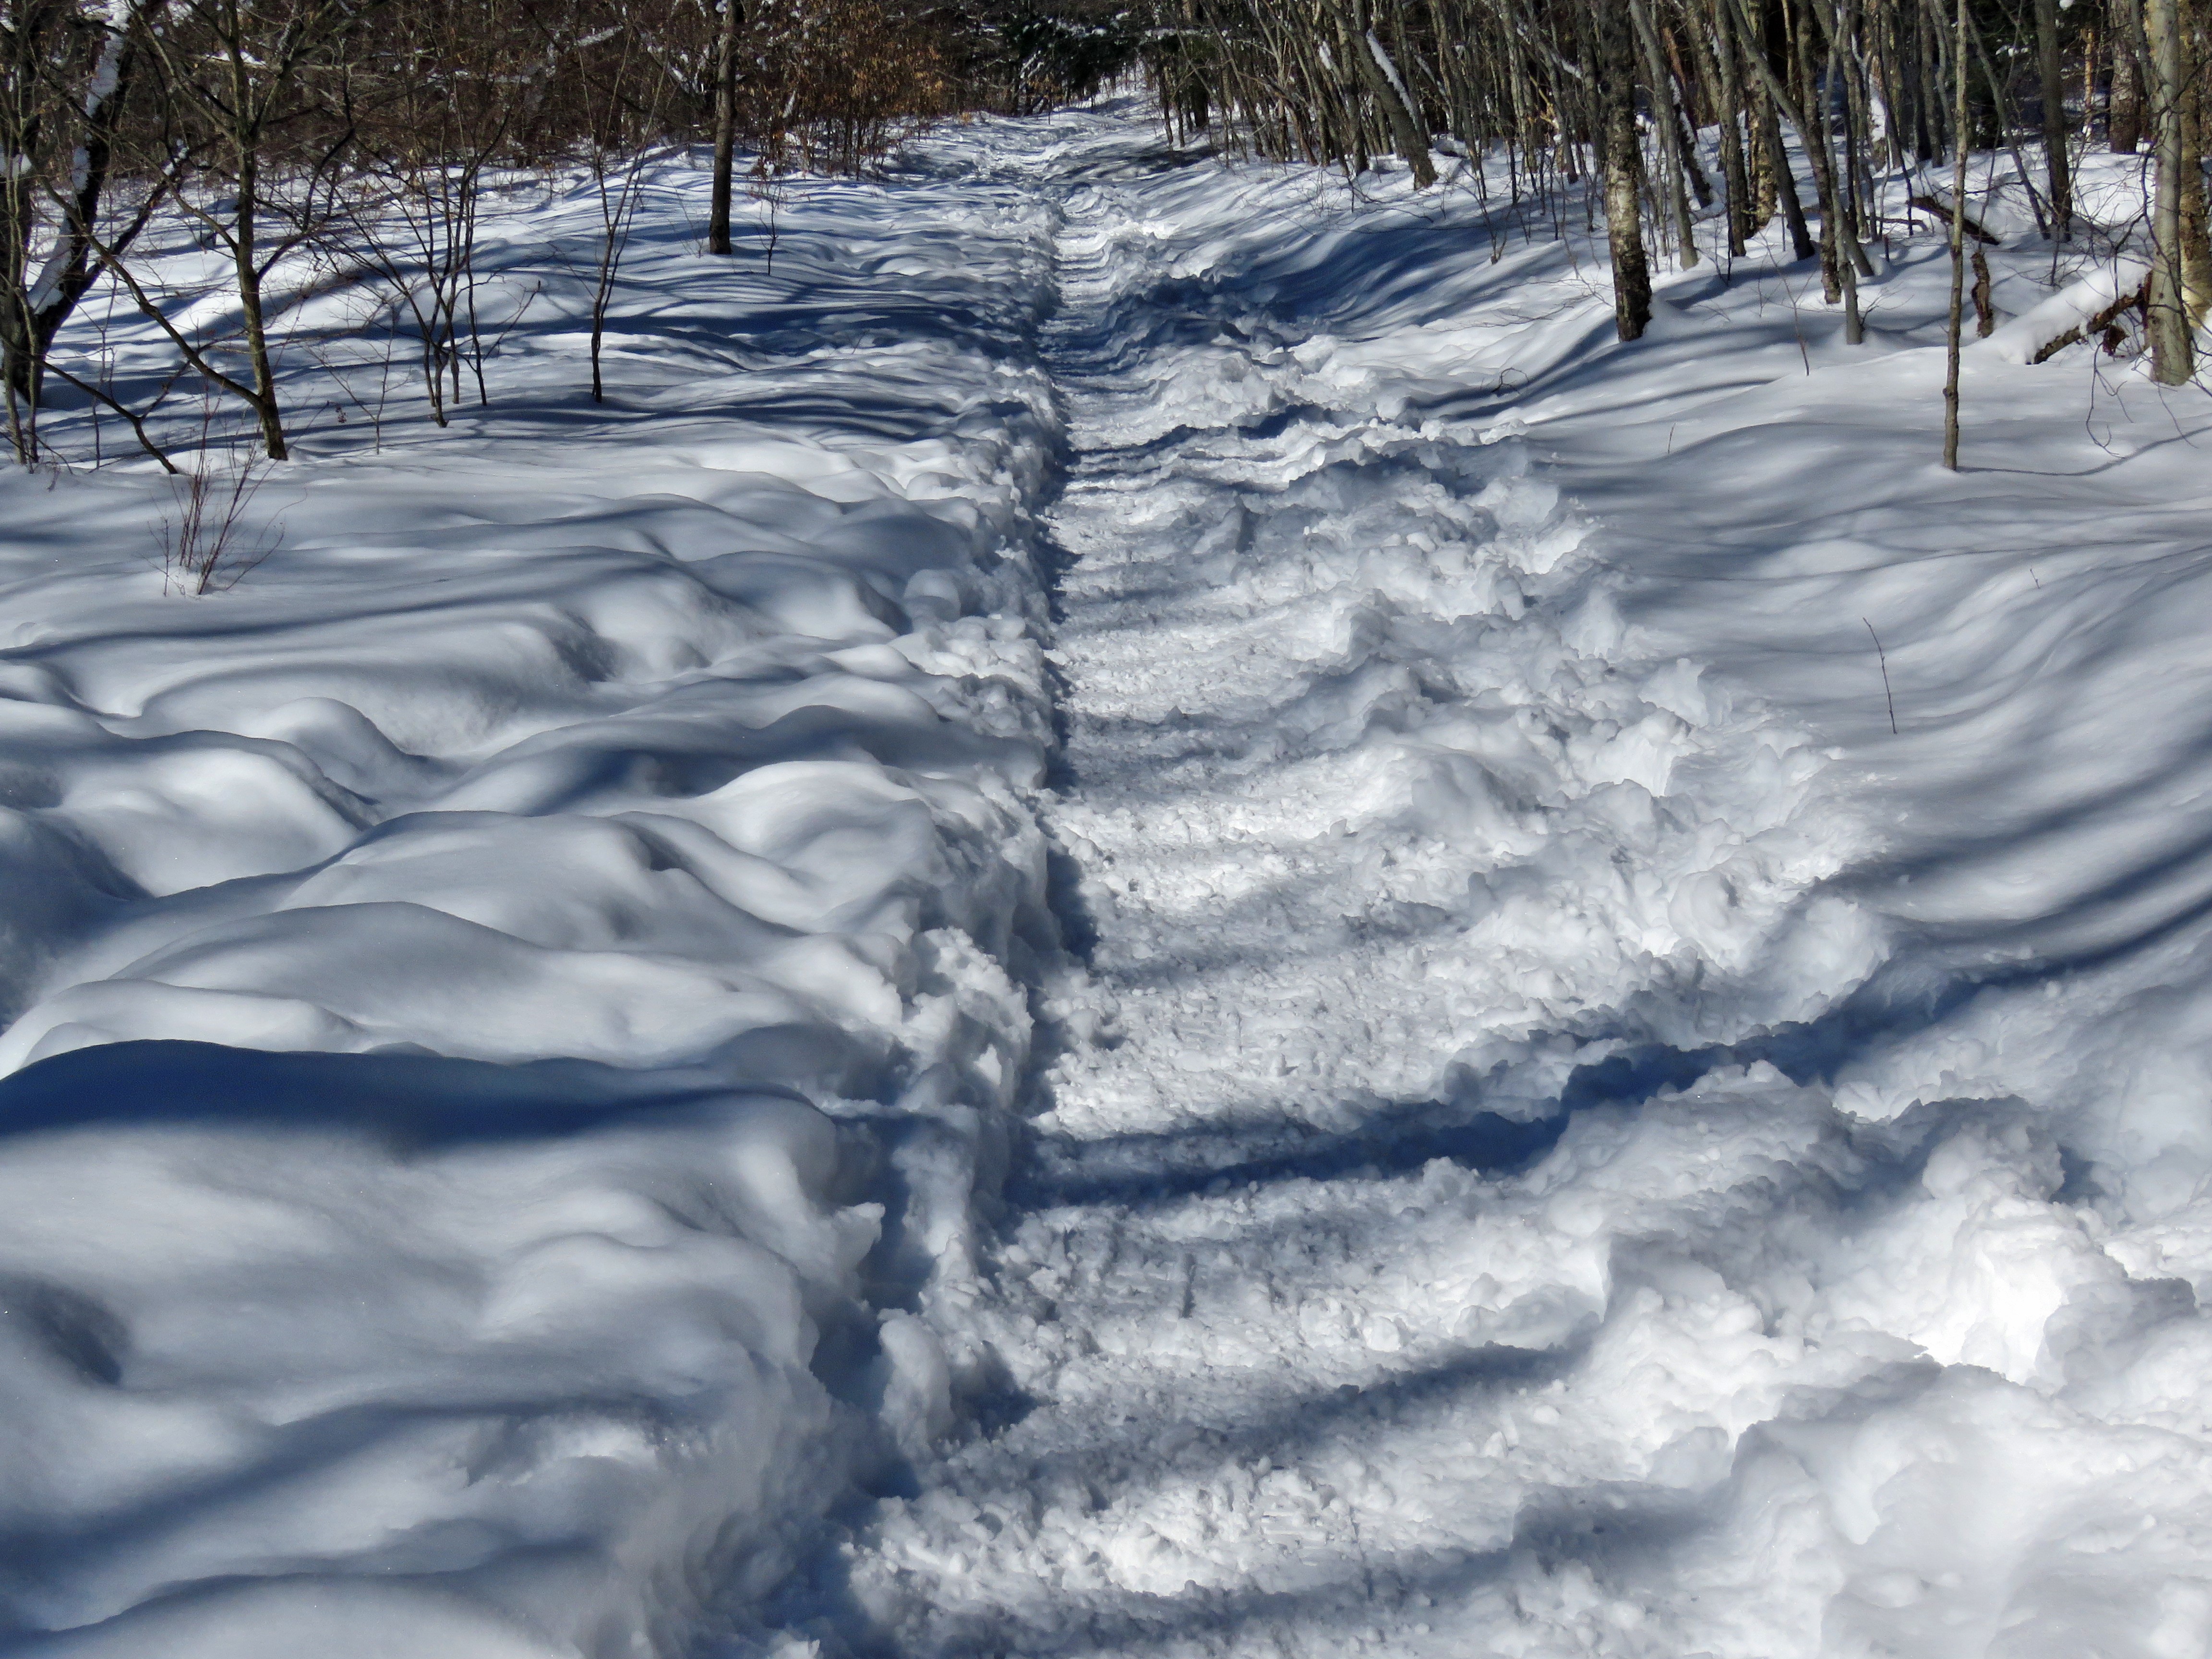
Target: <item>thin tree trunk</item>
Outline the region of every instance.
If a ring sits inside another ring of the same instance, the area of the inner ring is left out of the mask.
[[[1814,257],[1819,250],[1808,224],[1782,134],[1779,118],[1771,95],[1765,100],[1763,113],[1764,141],[1775,185],[1777,198],[1791,238],[1794,259],[1802,261]]]
[[[1658,40],[1641,0],[1630,0],[1631,19],[1642,45],[1653,118],[1660,136],[1668,205],[1674,216],[1681,268],[1695,267],[1698,259],[1694,234],[1694,222],[1686,191],[1683,152],[1674,114],[1674,87]]]
[[[1947,146],[1944,119],[1940,112],[1943,107],[1941,38],[1933,5],[1923,4],[1913,7],[1914,31],[1918,64],[1918,79],[1923,93],[1919,103],[1923,119],[1917,139],[1916,159],[1923,165],[1930,165]]]
[[[2051,208],[2051,234],[2055,240],[2062,242],[2070,239],[2072,211],[2068,124],[2065,118],[2063,82],[2060,51],[2057,0],[2036,0],[2035,7],[2043,115],[2042,125],[2046,157],[2047,185]]]
[[[1830,149],[1826,91],[1814,69],[1809,0],[1798,0],[1790,34],[1802,104],[1784,108],[1797,131],[1813,174],[1818,208],[1822,222],[1819,240],[1824,300],[1832,306],[1844,299],[1843,247],[1850,234],[1838,199]]]
[[[2183,246],[2183,170],[2185,149],[2181,91],[2184,57],[2179,0],[2149,0],[2145,15],[2152,71],[2151,94],[2155,156],[2153,223],[2154,253],[2148,294],[2148,325],[2154,380],[2164,385],[2186,383],[2193,373],[2191,331],[2185,298],[2185,255]]]
[[[276,461],[289,459],[266,334],[262,289],[262,274],[258,263],[258,227],[259,162],[258,134],[241,130],[234,138],[236,202],[233,242],[234,263],[252,379],[252,404],[269,458]],[[253,91],[241,55],[243,44],[234,44],[231,82],[234,107],[242,121]]]
[[[718,45],[715,110],[715,143],[707,252],[711,255],[729,256],[733,252],[731,228],[737,129],[737,73],[739,39],[745,18],[741,0],[724,0],[724,12]]]
[[[1636,125],[1634,100],[1635,71],[1628,0],[1596,0],[1594,20],[1598,94],[1603,103],[1605,198],[1618,337],[1625,343],[1640,338],[1650,321],[1651,298],[1650,270],[1642,234],[1640,210],[1641,155]]]
[[[1953,112],[1954,161],[1953,209],[1949,240],[1951,274],[1948,324],[1943,465],[1955,472],[1959,468],[1961,345],[1965,285],[1965,230],[1968,155],[1968,129],[1966,58],[1968,0],[1957,0]]]
[[[2116,0],[2110,30],[2112,74],[2108,106],[2107,140],[2111,152],[2130,155],[2139,151],[2145,124],[2143,58],[2141,15],[2135,0]]]
[[[1867,27],[1853,0],[1835,0],[1834,15],[1838,30],[1833,52],[1844,91],[1845,127],[1842,160],[1844,192],[1855,246],[1863,254],[1864,244],[1876,234],[1872,161],[1875,148],[1873,137],[1872,106],[1875,96],[1866,46]],[[1871,263],[1861,266],[1861,275],[1872,275]]]
[[[1863,319],[1856,287],[1861,264],[1867,258],[1856,235],[1855,204],[1849,205],[1840,198],[1835,202],[1837,234],[1848,256],[1838,262],[1845,313],[1844,336],[1845,344],[1856,345],[1863,343]],[[1839,32],[1832,41],[1828,62],[1829,85],[1833,86],[1837,76],[1842,72],[1843,41]],[[1846,180],[1851,174],[1850,147],[1848,137],[1840,175]],[[1825,112],[1818,137],[1824,153],[1828,146]],[[1838,191],[1837,181],[1832,178],[1831,191]]]
[[[1753,217],[1741,119],[1743,102],[1735,71],[1735,55],[1724,28],[1709,36],[1701,19],[1692,19],[1689,31],[1702,76],[1718,95],[1719,149],[1728,210],[1727,222],[1728,248],[1731,258],[1745,257],[1747,238],[1758,229]]]
[[[1780,207],[1779,170],[1774,146],[1769,143],[1767,127],[1772,112],[1763,85],[1754,85],[1746,90],[1747,160],[1750,175],[1751,210],[1747,234],[1755,234],[1770,222]]]
[[[34,182],[27,160],[10,177],[0,177],[0,383],[4,383],[15,447],[22,457],[17,398],[28,402],[35,382],[33,313],[27,288]]]

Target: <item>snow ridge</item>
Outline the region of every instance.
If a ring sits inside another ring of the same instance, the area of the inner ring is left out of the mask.
[[[674,1655],[747,1626],[826,1509],[945,1433],[975,1356],[945,1340],[1030,1060],[1030,984],[1059,949],[1030,796],[1051,742],[1033,523],[1058,431],[1031,343],[1049,295],[1049,211],[1022,191],[920,179],[802,191],[775,264],[700,260],[686,229],[705,179],[674,165],[656,176],[613,358],[614,406],[574,414],[580,339],[568,315],[517,334],[498,405],[440,440],[394,421],[378,455],[328,428],[302,446],[341,453],[284,475],[283,548],[234,592],[186,602],[142,557],[165,487],[130,473],[4,481],[9,628],[0,669],[8,1027],[0,1079],[0,1389],[9,1427],[0,1504],[0,1646],[32,1655]],[[556,206],[488,232],[493,273],[567,228]]]

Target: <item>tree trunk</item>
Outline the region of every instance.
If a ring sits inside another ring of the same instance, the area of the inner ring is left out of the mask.
[[[1675,118],[1674,88],[1656,34],[1639,0],[1630,0],[1631,18],[1643,49],[1652,115],[1660,135],[1668,207],[1674,216],[1680,268],[1694,268],[1698,259],[1694,234],[1694,221],[1686,186],[1685,155]]]
[[[1839,235],[1856,261],[1864,258],[1837,210],[1824,117],[1817,131],[1803,113],[1804,106],[1795,100],[1771,58],[1753,42],[1750,20],[1739,0],[1728,0],[1735,9],[1750,58],[1765,85],[1766,139],[1798,259],[1820,253],[1825,297],[1832,304],[1843,295],[1842,282],[1833,265]],[[1808,233],[1782,138],[1778,113],[1787,114],[1800,136],[1813,169],[1824,223],[1821,238],[1816,245]],[[1809,24],[1801,6],[1795,49],[1785,54],[1785,64],[1796,64],[1806,88],[1814,87],[1809,57]]]
[[[252,375],[252,404],[270,459],[289,459],[266,334],[258,247],[260,134],[252,123],[256,90],[246,59],[246,42],[234,35],[226,42],[230,61],[229,84],[232,129],[229,137],[234,155],[236,199],[232,248],[236,282]]]
[[[1391,131],[1394,147],[1410,167],[1415,189],[1425,189],[1437,181],[1427,134],[1413,104],[1413,98],[1363,8],[1356,7],[1352,22],[1353,39],[1346,41],[1362,82],[1382,112]]]
[[[258,158],[241,145],[236,185],[239,193],[235,216],[234,269],[252,375],[253,406],[269,458],[277,461],[289,459],[264,322],[261,275],[257,263]]]
[[[739,38],[745,19],[741,0],[724,0],[724,12],[718,45],[715,111],[715,140],[708,246],[709,255],[729,256],[733,252],[731,228],[737,129],[737,72]]]
[[[1719,152],[1727,201],[1727,245],[1731,258],[1746,256],[1747,238],[1755,232],[1741,123],[1743,102],[1735,69],[1734,53],[1724,28],[1709,34],[1702,19],[1692,18],[1690,33],[1700,76],[1718,100]]]
[[[1800,261],[1814,257],[1820,249],[1810,233],[1784,142],[1779,119],[1771,96],[1765,100],[1763,113],[1764,141],[1778,201],[1792,240],[1793,258]]]
[[[1747,234],[1755,234],[1771,222],[1780,205],[1779,173],[1774,149],[1768,141],[1767,126],[1771,115],[1771,103],[1766,98],[1763,86],[1755,85],[1747,89],[1747,160],[1750,176],[1751,210]]]
[[[2183,171],[2186,161],[2182,93],[2185,58],[2178,0],[2149,0],[2145,15],[2151,70],[2151,98],[2155,161],[2153,210],[2154,254],[2147,322],[2154,379],[2161,384],[2179,385],[2190,380],[2193,372],[2192,332],[2185,297]]]
[[[1953,131],[1954,153],[1953,210],[1949,239],[1951,272],[1948,325],[1943,465],[1955,472],[1959,467],[1961,347],[1966,268],[1965,249],[1969,131],[1966,69],[1968,0],[1957,0],[1954,66]]]
[[[1841,208],[1833,173],[1826,89],[1817,74],[1814,58],[1813,27],[1808,0],[1799,0],[1793,21],[1792,45],[1802,103],[1786,111],[1797,131],[1814,177],[1817,204],[1822,222],[1818,244],[1825,302],[1833,306],[1845,295],[1842,267],[1850,233]]]
[[[29,402],[35,377],[32,369],[37,356],[33,343],[33,313],[29,301],[28,273],[34,182],[27,165],[9,176],[0,176],[0,375],[10,401],[10,417],[18,418],[13,399]]]
[[[100,273],[92,252],[99,210],[110,179],[117,125],[130,88],[135,45],[132,31],[160,12],[164,0],[139,0],[120,9],[109,24],[79,96],[81,125],[68,191],[62,198],[63,219],[37,276],[31,279],[27,262],[34,205],[33,177],[24,173],[0,190],[0,289],[15,298],[0,321],[0,370],[9,388],[33,409],[39,401],[40,375],[53,340]],[[166,187],[167,179],[157,179],[137,222],[117,240],[125,247],[133,240]]]
[[[1916,159],[1923,165],[1931,165],[1946,147],[1941,109],[1943,103],[1940,35],[1931,6],[1922,4],[1912,8],[1919,82],[1925,93],[1918,103],[1923,119],[1916,137]]]
[[[1637,131],[1634,100],[1635,72],[1629,0],[1595,0],[1594,29],[1599,95],[1602,100],[1606,214],[1614,292],[1617,335],[1623,343],[1639,339],[1650,322],[1651,297],[1650,278],[1640,222],[1641,152]]]
[[[2185,27],[2180,122],[2182,149],[2179,171],[2180,187],[2179,236],[2181,248],[2181,282],[2185,313],[2192,337],[2212,308],[2212,224],[2208,224],[2206,190],[2203,170],[2207,111],[2203,82],[2206,67],[2202,40],[2195,27]],[[2188,0],[2178,0],[2178,7],[2188,5]]]
[[[1845,312],[1844,337],[1846,344],[1857,345],[1863,343],[1863,318],[1856,284],[1860,274],[1871,275],[1871,267],[1858,237],[1856,206],[1845,187],[1852,175],[1852,148],[1847,105],[1846,139],[1838,181],[1832,177],[1831,190],[1836,192],[1837,233],[1848,256],[1838,262]],[[1848,73],[1843,68],[1843,40],[1839,31],[1831,46],[1828,61],[1828,84],[1832,86],[1839,75]],[[1827,150],[1826,122],[1824,114],[1820,136],[1822,151]]]
[[[2107,132],[2109,149],[2115,154],[2131,155],[2138,152],[2145,127],[2144,80],[2140,20],[2134,0],[2119,0],[2114,9],[2110,30],[2112,71]]]
[[[2043,112],[2042,126],[2046,155],[2048,187],[2051,208],[2051,235],[2061,242],[2069,240],[2072,215],[2070,168],[2068,150],[2069,134],[2066,118],[2058,30],[2058,0],[2036,0],[2035,7]]]

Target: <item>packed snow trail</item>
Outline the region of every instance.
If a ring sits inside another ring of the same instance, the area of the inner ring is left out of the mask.
[[[1052,1074],[986,1326],[1033,1413],[956,1460],[954,1478],[884,1522],[857,1588],[890,1601],[927,1651],[1273,1644],[1321,1654],[1365,1638],[1491,1641],[1501,1592],[1571,1636],[1576,1589],[1548,1610],[1505,1565],[1534,1535],[1588,1532],[1592,1557],[1675,1525],[1686,1493],[1720,1480],[1740,1431],[1863,1357],[1805,1361],[1737,1296],[1692,1296],[1622,1311],[1622,1231],[1678,1231],[1689,1260],[1650,1276],[1720,1284],[1698,1257],[1774,1206],[1776,1194],[1735,1190],[1747,1171],[1844,1161],[1835,1129],[1770,1067],[1684,1105],[1558,1115],[1561,1100],[1599,1107],[1611,1055],[1698,1048],[1818,1012],[1856,943],[1848,923],[1801,964],[1778,963],[1805,890],[1838,857],[1796,823],[1818,758],[1759,720],[1719,715],[1692,665],[1627,657],[1579,521],[1516,443],[1282,396],[1301,344],[1179,264],[1243,206],[1208,170],[1162,183],[1092,182],[1072,192],[1048,359],[1068,403],[1074,469],[1052,519],[1068,563],[1056,636],[1068,738],[1051,831],[1079,866],[1093,982],[1056,1010],[1073,1045]],[[1326,269],[1340,304],[1361,304],[1358,227]],[[1245,185],[1267,208],[1281,179]]]
[[[1866,291],[1879,327],[1855,350],[1778,260],[1669,274],[1647,340],[1620,349],[1589,253],[1470,191],[1176,155],[1128,106],[946,129],[881,180],[805,182],[738,261],[696,254],[702,173],[658,162],[611,335],[611,402],[584,404],[581,264],[595,198],[519,180],[482,253],[488,311],[544,295],[491,366],[495,400],[438,434],[346,355],[381,299],[281,272],[297,390],[353,375],[283,477],[283,547],[232,593],[186,602],[149,565],[170,488],[139,464],[1,480],[0,884],[0,1650],[43,1659],[1153,1654],[2175,1659],[2212,1646],[2212,574],[2205,410],[2080,348],[2032,367],[2024,317],[1969,353],[1967,472],[1934,468],[1942,241],[1912,237]],[[2077,312],[2109,271],[2046,299],[2051,258],[1996,202],[1999,304]],[[118,384],[149,396],[166,344],[133,325],[111,337]],[[2129,179],[2087,165],[2084,210],[2127,221]]]
[[[1603,298],[1555,245],[1490,264],[1471,202],[1355,201],[1310,173],[1184,164],[1117,125],[1069,118],[1036,165],[1064,198],[1060,311],[1043,343],[1067,411],[1072,469],[1051,520],[1065,560],[1056,637],[1066,744],[1047,824],[1073,867],[1066,918],[1089,970],[1048,1004],[1061,1045],[972,1321],[1006,1371],[968,1438],[785,1598],[790,1629],[833,1652],[1041,1654],[2031,1655],[2200,1652],[2212,1629],[2212,1481],[2193,1295],[2166,1255],[2128,1248],[2059,1139],[2087,1126],[1966,1078],[1940,1031],[1994,1006],[1929,988],[1960,942],[1903,945],[1900,905],[1837,877],[1912,844],[1887,816],[1937,817],[1991,721],[1985,696],[1923,720],[1912,769],[1881,780],[1753,694],[1775,601],[1841,508],[1967,519],[1931,485],[1894,417],[1895,376],[1926,380],[1927,349],[1799,395],[1797,321],[1708,284],[1702,337],[1612,357]],[[1897,610],[1923,577],[1905,553],[1788,620],[1814,659],[1870,608],[1919,664],[1929,619]],[[2077,539],[2096,506],[2052,486],[1987,580],[2012,605],[2012,567]],[[1784,408],[1778,456],[1723,449],[1718,473],[1668,475],[1657,437],[1747,429]],[[1778,678],[1766,679],[1841,733],[1873,735],[1880,688]],[[1778,561],[1697,556],[1648,575],[1627,556],[1690,525]],[[2050,444],[2073,399],[2014,376],[2014,431]],[[2106,743],[2113,814],[2164,762]],[[2031,987],[2048,1029],[1969,1054],[2064,1047],[2070,1010]],[[1892,455],[1846,439],[1870,390]],[[1936,314],[1925,263],[1884,298]],[[2172,472],[2132,481],[2146,495],[2188,490],[2203,535],[2202,489]],[[1977,804],[1993,818],[2032,806],[1990,775]],[[1733,657],[1734,685],[1677,653],[1683,641]],[[2140,907],[2185,917],[2195,896],[2182,877]],[[1615,512],[1595,520],[1553,482],[1571,473]],[[1547,453],[1518,434],[1547,414],[1560,434]],[[2091,599],[2038,625],[2092,628]],[[2083,989],[2091,1029],[2112,989]]]

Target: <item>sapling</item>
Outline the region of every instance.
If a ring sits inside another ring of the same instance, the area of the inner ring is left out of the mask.
[[[268,460],[247,452],[230,459],[222,457],[230,446],[217,431],[216,392],[204,387],[197,449],[192,464],[171,478],[173,507],[162,514],[158,534],[166,586],[197,597],[230,588],[276,550],[282,539],[281,529],[270,525],[254,531],[248,513],[265,479]]]
[[[1959,465],[1961,340],[1966,266],[1965,250],[1969,131],[1966,58],[1969,0],[1957,0],[1954,60],[1954,163],[1953,200],[1949,235],[1950,282],[1948,319],[1943,465],[1956,472]]]

